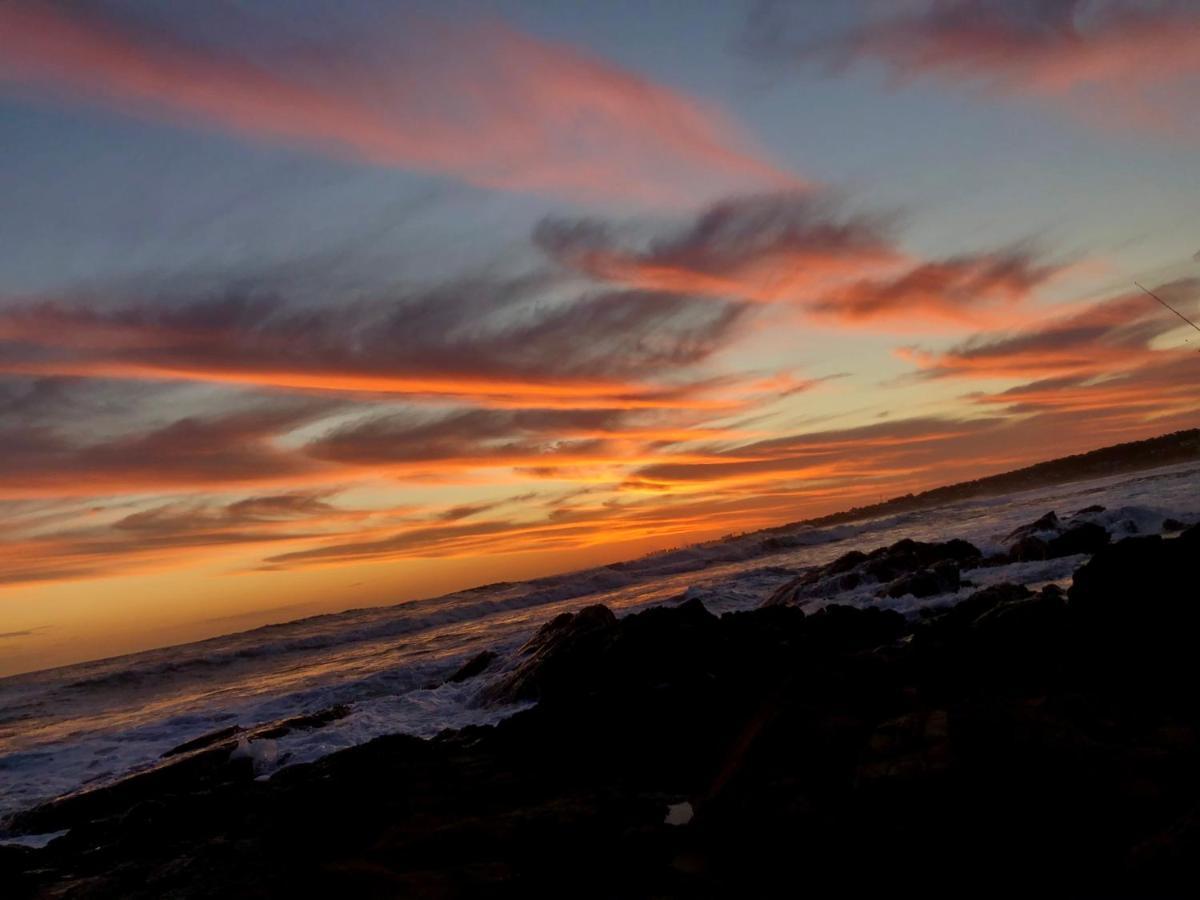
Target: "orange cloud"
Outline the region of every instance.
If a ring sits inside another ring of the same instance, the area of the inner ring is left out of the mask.
[[[857,322],[881,317],[908,319],[914,317],[978,326],[994,325],[1005,320],[1024,319],[1028,314],[1019,314],[1014,310],[1063,271],[1063,266],[1040,261],[1031,252],[1012,250],[1004,252],[966,256],[916,264],[894,277],[862,278],[832,290],[811,306],[814,313],[844,322]]]
[[[132,380],[187,381],[300,392],[461,401],[496,407],[733,409],[737,402],[720,383],[701,381],[688,372],[733,339],[747,309],[714,299],[634,292],[594,292],[549,302],[541,285],[481,284],[332,307],[311,309],[278,301],[223,297],[184,304],[137,302],[96,311],[84,302],[11,304],[0,311],[0,336],[13,344],[0,357],[0,373]]]
[[[712,204],[677,233],[655,239],[642,249],[631,245],[611,226],[595,220],[547,219],[537,226],[533,241],[557,262],[598,280],[649,290],[733,297],[763,303],[794,299],[870,269],[893,266],[904,258],[893,245],[880,220],[839,214],[832,204],[812,192],[783,192],[770,195],[737,197]]]
[[[1012,415],[1050,417],[1088,416],[1075,425],[1089,433],[1101,433],[1118,425],[1129,430],[1143,430],[1167,419],[1193,417],[1200,408],[1195,386],[1200,375],[1200,358],[1189,344],[1160,345],[1160,339],[1176,330],[1179,321],[1138,291],[1101,301],[1011,334],[981,335],[939,354],[909,348],[903,353],[920,367],[922,377],[1002,380],[1035,379],[997,392],[981,392],[968,396],[973,402]],[[1186,310],[1197,299],[1200,281],[1184,280],[1158,287],[1159,292]]]
[[[1017,332],[978,335],[939,354],[911,347],[901,349],[900,355],[919,365],[926,377],[1012,378],[1066,375],[1104,377],[1163,359],[1168,351],[1155,349],[1150,342],[1175,328],[1179,323],[1141,292],[1132,292],[1046,318]],[[1199,282],[1183,280],[1158,289],[1181,305],[1195,298]]]
[[[596,220],[547,219],[536,228],[533,241],[557,263],[596,280],[638,289],[732,298],[759,303],[790,302],[813,318],[845,327],[989,327],[1023,321],[1029,316],[1019,307],[1071,267],[1046,260],[1029,245],[928,261],[900,250],[885,217],[848,214],[828,198],[813,192],[786,192],[772,195],[731,198],[710,206],[677,231],[639,243],[635,224],[621,229]]]
[[[254,138],[292,143],[347,158],[447,175],[489,188],[551,192],[592,199],[626,198],[682,201],[714,185],[796,185],[799,181],[764,159],[735,124],[701,102],[566,45],[540,40],[498,23],[470,28],[409,22],[375,58],[361,47],[351,56],[247,59],[190,44],[164,31],[40,3],[0,4],[0,79],[22,87],[49,88],[73,100],[105,104],[130,113],[219,128]]]

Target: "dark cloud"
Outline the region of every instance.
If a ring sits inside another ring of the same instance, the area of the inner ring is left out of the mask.
[[[76,496],[225,485],[301,477],[314,469],[314,463],[274,444],[279,434],[312,420],[328,411],[325,405],[298,401],[258,406],[210,417],[185,416],[146,430],[95,440],[68,435],[65,430],[45,425],[0,424],[0,493],[9,496]]]
[[[1179,326],[1178,320],[1142,292],[1133,292],[1093,303],[1078,311],[1049,318],[1015,332],[977,335],[939,354],[911,351],[910,355],[921,364],[924,377],[995,377],[1067,373],[1109,375],[1133,365],[1140,365],[1153,361],[1157,352],[1151,348],[1151,341]],[[1185,279],[1158,286],[1155,292],[1187,310],[1200,294],[1200,279]]]
[[[934,260],[915,258],[902,249],[895,233],[896,214],[872,216],[848,211],[845,202],[828,195],[811,192],[727,199],[704,210],[690,222],[664,232],[638,223],[615,224],[589,219],[546,219],[535,228],[534,242],[561,265],[600,281],[647,289],[670,290],[764,302],[791,301],[816,316],[851,325],[883,317],[920,322],[939,320],[978,321],[990,307],[1020,304],[1066,268],[1048,259],[1030,243]]]
[[[470,408],[439,415],[410,411],[372,417],[336,428],[307,446],[307,453],[319,459],[360,464],[414,463],[454,461],[488,462],[543,454],[547,456],[594,444],[593,434],[616,433],[633,422],[629,412],[618,410],[503,410]]]
[[[785,436],[726,448],[710,448],[706,459],[694,462],[649,465],[638,469],[632,477],[632,485],[642,488],[692,483],[743,483],[770,480],[803,479],[809,481],[840,481],[852,478],[892,479],[908,465],[907,457],[916,449],[919,455],[927,453],[929,445],[946,442],[966,434],[994,428],[1000,420],[980,418],[962,421],[942,418],[911,418],[842,430],[830,430]]]
[[[860,62],[881,65],[897,84],[920,77],[936,78],[955,88],[972,83],[995,91],[1056,101],[1068,114],[1085,116],[1109,126],[1116,124],[1196,137],[1192,84],[1200,72],[1200,7],[1192,0],[935,0],[891,6],[859,7],[860,17],[836,34],[814,34],[800,4],[782,1],[762,4],[751,18],[747,43],[757,58],[822,63],[835,72]]]
[[[744,306],[703,297],[642,290],[577,292],[557,278],[533,276],[504,280],[464,281],[438,288],[321,306],[291,304],[267,291],[242,290],[235,294],[182,301],[159,299],[103,304],[83,298],[72,304],[34,302],[0,309],[0,372],[225,382],[298,390],[452,394],[493,393],[569,395],[592,385],[596,393],[622,386],[637,388],[639,380],[700,363],[730,339],[745,312]]]
[[[815,312],[847,319],[864,319],[887,313],[911,314],[915,312],[941,313],[949,317],[964,315],[974,307],[990,304],[1018,304],[1063,271],[1062,264],[1047,262],[1034,250],[1027,248],[1014,248],[990,254],[953,257],[942,261],[921,263],[893,277],[859,279],[832,291],[812,306]]]
[[[72,579],[134,571],[167,558],[176,562],[189,552],[241,545],[253,545],[316,539],[324,535],[326,526],[355,516],[328,503],[329,492],[298,491],[249,497],[226,503],[205,500],[160,503],[97,526],[85,523],[0,544],[0,584]]]
[[[599,279],[647,287],[768,300],[785,293],[798,277],[820,275],[895,257],[896,253],[889,234],[892,217],[851,214],[832,199],[809,191],[731,198],[707,207],[695,219],[674,232],[635,244],[636,228],[620,229],[594,219],[546,219],[535,228],[534,242],[555,261]]]

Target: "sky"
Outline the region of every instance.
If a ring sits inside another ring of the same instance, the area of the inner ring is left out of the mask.
[[[1200,312],[1200,0],[964,0],[495,2],[7,0],[0,5],[0,675],[162,646],[325,612],[401,602],[485,583],[556,573],[803,518],[1057,456],[1200,425],[1200,334],[1134,285],[1136,279],[1193,320]]]

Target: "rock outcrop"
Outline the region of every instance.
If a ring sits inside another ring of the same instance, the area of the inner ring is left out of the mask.
[[[695,601],[618,618],[597,605],[544,625],[485,693],[490,702],[537,698],[537,704],[492,727],[447,732],[430,741],[401,736],[381,738],[260,782],[215,765],[222,739],[178,756],[192,767],[130,783],[104,801],[61,806],[25,818],[26,829],[71,829],[41,851],[0,847],[0,878],[7,895],[98,897],[349,895],[459,897],[538,896],[624,897],[775,896],[780,892],[871,897],[892,890],[918,863],[927,874],[918,889],[927,896],[1185,897],[1193,894],[1200,863],[1200,710],[1195,701],[1195,639],[1200,612],[1194,581],[1200,531],[1192,527],[1176,538],[1134,537],[1101,547],[1076,572],[1070,591],[1000,583],[910,621],[893,612],[831,605],[811,614],[786,604],[717,617]],[[879,585],[961,559],[965,551],[912,546],[844,557],[813,582],[877,567]]]
[[[958,590],[960,567],[977,562],[981,555],[980,550],[968,542],[956,539],[938,543],[927,543],[906,539],[870,552],[850,551],[831,563],[806,572],[779,587],[766,601],[764,605],[800,605],[809,600],[830,597],[865,586],[874,588],[878,596],[899,597],[909,593],[921,598]]]

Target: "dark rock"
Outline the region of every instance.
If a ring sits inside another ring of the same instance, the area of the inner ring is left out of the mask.
[[[816,569],[797,576],[784,583],[769,595],[762,605],[767,607],[796,604],[806,598],[806,589],[817,581]]]
[[[837,574],[850,571],[856,567],[867,559],[867,555],[861,551],[853,550],[843,555],[827,566],[823,570],[824,574]]]
[[[1106,511],[1106,507],[1096,504],[1098,505],[1090,505],[1078,510],[1075,514],[1076,516],[1090,514],[1102,513]]]
[[[219,784],[233,779],[250,780],[253,776],[252,765],[249,759],[231,761],[230,754],[238,743],[233,738],[190,753],[182,753],[153,767],[108,784],[85,788],[13,815],[8,823],[11,830],[19,834],[40,834],[76,827],[83,823],[120,814],[138,803],[158,796],[195,790],[197,786]]]
[[[160,758],[166,758],[195,751],[215,743],[226,741],[244,730],[241,726],[235,724],[203,735],[180,744],[164,752]]]
[[[957,564],[946,562],[930,568],[906,575],[890,583],[886,589],[887,596],[895,598],[910,594],[919,598],[933,596],[958,590],[960,583],[960,571]]]
[[[978,559],[981,555],[978,549],[966,541],[954,540],[943,543],[927,543],[904,539],[890,546],[874,551],[863,565],[863,572],[881,582],[890,582],[901,576],[944,562],[961,562]]]
[[[914,593],[918,596],[931,596],[926,591],[936,593],[957,589],[959,566],[977,564],[981,556],[979,549],[968,542],[956,539],[939,543],[928,543],[905,539],[891,545],[877,548],[868,554],[852,550],[828,565],[811,570],[781,586],[765,601],[764,606],[801,603],[814,598],[834,598],[840,593],[868,584],[882,583],[890,594],[893,586],[902,593]]]
[[[1176,519],[1168,517],[1162,522],[1162,532],[1169,533],[1180,532],[1187,528],[1187,524]]]
[[[936,626],[941,629],[967,627],[982,615],[999,604],[1023,600],[1032,596],[1032,592],[1023,585],[1006,582],[990,586],[977,591],[946,610],[936,619]]]
[[[615,630],[617,623],[615,615],[605,606],[598,604],[585,607],[574,613],[563,613],[541,627],[519,651],[519,655],[525,658],[512,672],[486,690],[483,700],[490,704],[500,704],[540,698],[546,689],[554,686],[555,679],[567,679],[589,647]]]
[[[1011,532],[1004,540],[1008,541],[1016,541],[1043,532],[1060,530],[1062,524],[1054,511],[1050,511],[1033,522],[1019,527]]]
[[[917,783],[949,774],[953,763],[948,724],[950,720],[946,709],[916,711],[879,724],[869,738],[855,774],[856,789],[876,791],[885,790],[894,791],[900,788],[912,789]]]
[[[1200,592],[1195,591],[1196,529],[1192,528],[1173,539],[1164,539],[1157,535],[1127,538],[1104,547],[1075,572],[1068,596],[1073,610],[1093,620],[1105,620],[1120,628],[1152,622],[1166,632],[1176,627],[1195,622],[1200,611]]]
[[[349,716],[352,710],[347,704],[338,704],[310,714],[305,714],[289,718],[249,732],[246,739],[253,740],[279,738],[293,731],[302,731],[316,729]]]
[[[617,618],[603,606],[566,614],[545,625],[524,647],[510,692],[540,702],[494,726],[448,731],[429,741],[394,734],[256,782],[248,765],[230,766],[219,742],[173,758],[171,770],[24,820],[31,830],[72,830],[42,851],[0,851],[0,883],[9,894],[74,897],[247,896],[562,896],[610,897],[777,896],[783,883],[819,896],[871,896],[891,890],[916,859],[936,860],[921,890],[936,897],[1046,895],[1069,897],[1186,897],[1194,893],[1200,835],[1200,714],[1193,686],[1200,607],[1193,580],[1200,528],[1171,539],[1139,537],[1103,546],[1076,572],[1067,603],[1053,584],[1034,594],[1019,584],[992,585],[914,625],[893,611],[830,605],[809,615],[792,606],[778,606],[714,617],[697,600]],[[826,572],[819,585],[865,573],[867,563],[920,554],[910,543]],[[664,808],[687,798],[696,814],[686,829],[664,825]],[[944,559],[913,566],[898,579],[962,563]]]
[[[1179,546],[1191,547],[1193,548],[1200,547],[1200,523],[1187,527],[1176,539],[1183,543]]]
[[[1009,550],[1009,561],[1016,562],[1040,561],[1047,559],[1049,552],[1047,542],[1037,536],[1025,536],[1014,543]]]
[[[458,669],[454,674],[449,677],[448,682],[453,683],[459,683],[475,677],[487,669],[497,657],[496,653],[490,650],[484,650],[473,657]]]
[[[805,622],[807,635],[811,643],[828,649],[841,650],[856,648],[869,649],[894,641],[907,630],[908,626],[903,616],[893,610],[888,610],[872,607],[866,609],[832,604],[808,616]]]
[[[1066,593],[1059,585],[1051,583],[1044,586],[1039,593],[1042,597],[1058,600],[1066,600]]]
[[[1093,554],[1111,542],[1107,531],[1098,524],[1084,522],[1075,525],[1048,541],[1046,547],[1046,558],[1055,558],[1078,554]]]
[[[982,614],[972,623],[972,627],[979,631],[988,633],[994,640],[1011,641],[1013,645],[1027,645],[1032,641],[1044,642],[1045,638],[1060,639],[1066,612],[1066,602],[1060,592],[1042,592],[1031,597],[1006,600],[997,604]]]

